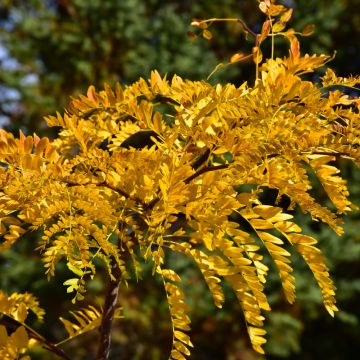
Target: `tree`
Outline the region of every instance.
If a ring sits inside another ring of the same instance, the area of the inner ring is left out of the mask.
[[[309,34],[309,26],[300,33],[285,28],[293,10],[262,0],[259,8],[268,17],[258,35],[244,25],[244,31],[255,37],[255,45],[250,55],[257,66],[254,86],[212,85],[204,81],[191,81],[175,76],[170,81],[153,71],[148,82],[142,79],[122,89],[118,84],[113,91],[108,85],[98,93],[92,85],[85,96],[73,99],[64,115],[48,116],[46,120],[49,127],[60,127],[59,136],[53,140],[20,134],[19,139],[1,129],[0,155],[1,159],[1,232],[4,238],[1,250],[9,249],[27,231],[42,230],[42,238],[38,245],[49,278],[55,274],[56,265],[64,258],[68,269],[75,275],[64,282],[68,292],[74,293],[73,302],[84,300],[86,283],[95,276],[99,259],[107,269],[109,286],[102,311],[92,306],[73,312],[76,322],[62,319],[71,339],[96,327],[100,328],[100,342],[97,359],[109,357],[112,320],[120,315],[117,300],[119,288],[130,277],[130,267],[134,268],[136,277],[141,278],[140,261],[152,261],[154,273],[162,279],[168,301],[173,330],[172,358],[181,359],[190,353],[191,342],[187,334],[190,322],[179,275],[168,267],[167,258],[172,251],[191,258],[198,266],[218,308],[225,300],[220,281],[224,280],[231,286],[243,310],[251,343],[258,352],[263,353],[264,335],[262,310],[271,310],[264,289],[269,270],[265,263],[266,253],[274,260],[287,302],[295,302],[295,290],[290,248],[301,255],[312,271],[322,293],[324,305],[332,316],[336,310],[334,286],[327,266],[314,238],[303,233],[291,214],[297,206],[315,221],[322,221],[338,234],[342,233],[340,214],[348,213],[353,208],[345,182],[338,174],[335,159],[347,158],[359,165],[359,98],[347,96],[342,89],[355,87],[360,77],[339,78],[329,67],[319,84],[306,79],[306,75],[325,65],[332,58],[324,55],[301,56],[298,36]],[[15,357],[35,341],[62,358],[69,357],[57,346],[24,324],[29,309],[40,318],[44,315],[36,299],[29,295],[2,293],[0,297],[2,353]],[[272,56],[263,60],[261,46],[264,39],[284,36],[290,43],[289,56],[283,59]],[[311,192],[310,175],[317,177],[332,203],[332,210],[320,203]],[[210,38],[209,24],[219,19],[193,21],[205,37]],[[275,199],[270,203],[262,197],[265,191],[272,191]],[[229,63],[241,62],[246,56],[234,54]]]
[[[139,76],[147,76],[154,67],[163,74],[181,74],[184,78],[203,79],[212,67],[246,45],[250,46],[241,34],[237,23],[215,29],[215,42],[191,42],[186,36],[190,17],[240,17],[246,19],[251,28],[256,29],[262,24],[261,15],[256,10],[257,2],[228,0],[217,3],[212,1],[197,2],[173,0],[164,2],[160,0],[124,0],[120,2],[108,0],[90,2],[83,0],[71,1],[67,0],[29,1],[7,0],[0,3],[0,89],[0,121],[8,119],[8,127],[14,131],[21,127],[24,131],[35,132],[46,135],[48,130],[43,121],[43,116],[61,110],[66,104],[69,96],[74,96],[84,92],[90,83],[100,88],[105,81],[113,83],[120,80],[122,84],[134,82]],[[303,48],[312,53],[332,53],[335,41],[342,44],[342,50],[334,60],[333,67],[345,73],[355,73],[358,65],[358,44],[351,39],[358,36],[357,0],[339,1],[329,6],[326,0],[295,0],[290,3],[297,10],[291,25],[301,29],[308,23],[316,23],[316,35],[311,42],[303,44]],[[212,82],[238,82],[254,78],[250,61],[240,67],[232,67],[216,75]]]
[[[196,6],[194,10],[192,3],[169,1],[164,4],[162,0],[149,1],[129,0],[118,2],[110,0],[88,2],[84,0],[74,1],[55,0],[47,1],[30,0],[25,2],[21,1],[7,1],[0,5],[0,37],[9,59],[0,60],[0,65],[5,71],[0,74],[0,86],[6,91],[0,99],[0,114],[11,120],[10,125],[13,129],[19,127],[26,128],[30,133],[48,130],[42,122],[43,116],[65,107],[69,95],[77,95],[86,90],[88,83],[101,87],[105,81],[127,83],[135,81],[140,75],[149,73],[154,68],[173,74],[177,72],[194,79],[204,78],[209,68],[216,65],[217,60],[209,49],[209,44],[202,42],[193,43],[187,38],[188,20],[197,13],[206,14],[205,6]]]

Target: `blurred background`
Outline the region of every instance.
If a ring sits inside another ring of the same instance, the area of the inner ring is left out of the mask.
[[[141,77],[148,78],[151,70],[156,69],[170,78],[174,73],[193,80],[205,79],[218,63],[227,61],[234,52],[250,50],[252,45],[243,35],[239,24],[219,24],[210,28],[214,36],[209,42],[202,38],[193,41],[187,36],[192,18],[240,17],[255,31],[259,31],[264,20],[254,0],[0,0],[0,126],[17,134],[20,129],[27,134],[53,135],[45,125],[42,116],[63,111],[70,97],[85,92],[91,83],[100,89],[105,81],[113,86],[117,80],[125,85]],[[322,305],[321,297],[311,273],[300,258],[293,256],[297,283],[297,303],[289,306],[284,300],[276,271],[270,275],[267,290],[273,311],[267,315],[266,326],[268,332],[267,359],[349,359],[360,352],[360,213],[355,212],[345,220],[345,235],[340,237],[321,224],[311,222],[307,216],[299,213],[295,217],[305,232],[316,237],[328,260],[338,291],[339,312],[332,320]],[[182,277],[187,301],[191,307],[192,328],[191,337],[195,347],[190,359],[203,360],[247,360],[264,359],[250,348],[242,315],[233,293],[226,287],[227,303],[221,311],[216,309],[199,272],[190,260],[171,255],[169,263]],[[122,287],[120,301],[124,309],[125,319],[115,322],[112,359],[136,360],[151,359],[158,360],[167,359],[171,344],[170,319],[163,288],[159,279],[151,276],[151,268],[144,266],[142,281],[130,280],[128,288]],[[316,25],[315,35],[302,41],[302,51],[329,54],[338,53],[330,65],[339,75],[360,74],[360,0],[288,0],[282,2],[295,10],[290,26],[301,31],[309,22]],[[45,279],[43,266],[35,249],[39,233],[20,240],[16,247],[0,255],[0,288],[8,292],[29,291],[38,296],[47,313],[47,320],[37,329],[55,342],[66,336],[57,317],[73,307],[62,283],[69,275],[62,263],[58,267],[56,277],[49,282]],[[254,66],[250,63],[241,63],[218,71],[209,81],[236,84],[253,80]],[[73,359],[92,359],[95,353],[97,332],[79,338],[63,346]],[[353,202],[360,207],[360,172],[343,159],[339,164],[347,178]],[[95,304],[99,303],[106,285],[101,268],[99,274],[89,285],[89,301]],[[40,351],[33,354],[34,359],[53,359],[52,355]],[[277,55],[287,55],[286,44],[279,41]],[[319,198],[326,203],[322,188],[315,188]]]

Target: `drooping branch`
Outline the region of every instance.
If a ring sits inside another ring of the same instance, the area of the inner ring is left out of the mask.
[[[57,356],[63,359],[68,360],[72,360],[65,352],[50,341],[45,338],[34,330],[25,324],[21,323],[20,322],[5,314],[0,314],[0,325],[4,325],[7,330],[12,332],[16,331],[19,326],[24,326],[29,338],[37,340],[41,345],[45,349],[51,352]]]

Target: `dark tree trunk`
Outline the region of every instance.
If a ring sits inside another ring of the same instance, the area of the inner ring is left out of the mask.
[[[101,323],[99,331],[100,331],[100,341],[97,355],[96,360],[109,360],[111,342],[112,328],[112,324],[116,307],[117,307],[118,294],[121,281],[121,272],[118,266],[113,259],[112,270],[112,274],[115,278],[115,280],[110,280],[107,291],[103,310],[103,314]]]

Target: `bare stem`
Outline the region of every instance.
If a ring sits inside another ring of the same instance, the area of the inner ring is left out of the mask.
[[[257,81],[259,77],[259,64],[258,57],[259,59],[260,46],[259,41],[260,35],[256,35],[256,45],[255,43],[256,48],[258,48],[256,55],[256,73],[255,80],[257,83]]]
[[[241,24],[246,32],[247,32],[253,36],[255,37],[258,35],[253,31],[252,31],[242,19],[238,18],[210,18],[212,19],[200,20],[199,23],[203,23],[222,22],[237,22]]]
[[[185,179],[184,182],[186,184],[190,183],[192,180],[196,178],[202,174],[207,172],[219,170],[228,168],[231,165],[229,164],[222,164],[224,165],[211,166],[207,166],[199,170],[192,175]]]

